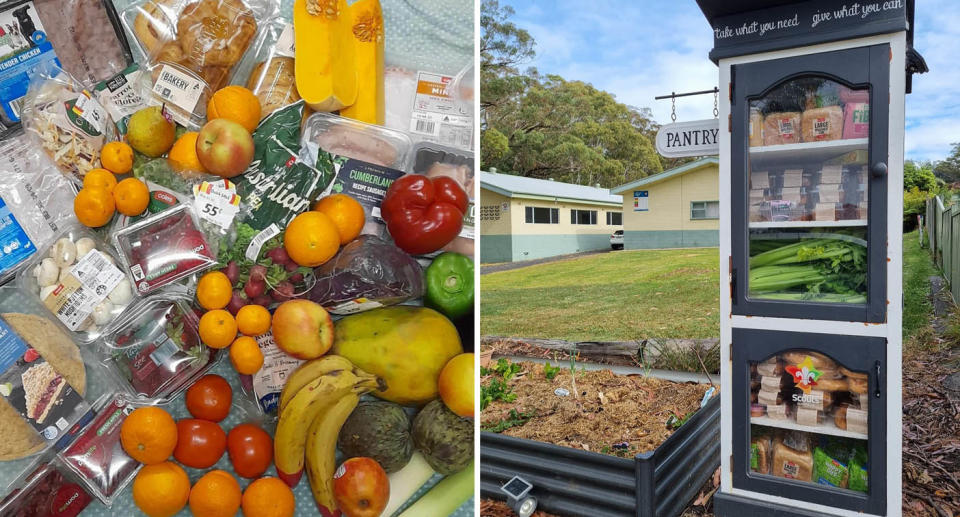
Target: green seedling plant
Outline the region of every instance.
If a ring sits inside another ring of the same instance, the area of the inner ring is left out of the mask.
[[[483,430],[496,433],[499,433],[505,430],[523,425],[535,415],[535,410],[531,410],[526,412],[519,412],[515,409],[511,409],[506,419],[502,420],[491,426],[485,427]]]
[[[548,362],[544,364],[544,374],[547,379],[552,381],[562,368],[559,366],[553,366]]]

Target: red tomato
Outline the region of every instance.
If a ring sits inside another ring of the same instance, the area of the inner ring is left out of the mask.
[[[228,416],[231,407],[232,389],[227,381],[223,377],[213,374],[209,374],[202,377],[187,390],[185,401],[187,409],[193,417],[214,422],[219,422]]]
[[[185,466],[202,469],[210,467],[218,461],[225,451],[227,439],[226,434],[217,423],[198,419],[181,419],[177,424],[177,444],[173,454],[176,460]]]
[[[235,471],[239,476],[246,478],[256,478],[263,474],[271,465],[273,458],[273,447],[270,435],[254,424],[240,424],[233,428],[227,435],[227,442],[228,454]]]

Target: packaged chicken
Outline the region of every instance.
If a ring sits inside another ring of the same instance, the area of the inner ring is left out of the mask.
[[[843,130],[843,110],[838,106],[830,106],[826,107],[808,109],[803,112],[801,121],[802,135],[802,141],[807,142],[828,141],[841,139]]]
[[[799,143],[801,134],[801,114],[798,112],[780,112],[768,114],[764,119],[763,128],[763,141],[764,145],[777,145]]]
[[[132,55],[112,2],[105,0],[35,0],[7,2],[0,9],[0,34],[3,34],[0,53],[4,56],[0,72],[0,121],[4,130],[15,129],[20,119],[19,102],[26,93],[29,82],[29,72],[48,63],[56,63],[73,76],[85,83],[92,84],[120,72],[132,62]]]

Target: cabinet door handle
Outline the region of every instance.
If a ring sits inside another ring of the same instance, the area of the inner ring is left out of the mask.
[[[881,373],[881,362],[876,360],[875,365],[875,371],[876,383],[875,390],[874,394],[876,398],[881,398],[881,386],[882,382]]]
[[[881,178],[886,177],[888,170],[887,165],[883,162],[876,162],[871,168],[871,174],[876,178]]]

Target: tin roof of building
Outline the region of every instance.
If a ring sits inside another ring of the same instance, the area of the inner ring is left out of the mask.
[[[541,179],[532,178],[482,170],[480,174],[481,187],[508,197],[560,199],[589,203],[622,204],[622,196],[612,195],[608,189]]]
[[[705,157],[678,167],[622,185],[610,189],[610,193],[620,194],[638,187],[647,186],[700,169],[709,165],[718,166],[720,160],[716,157]]]

